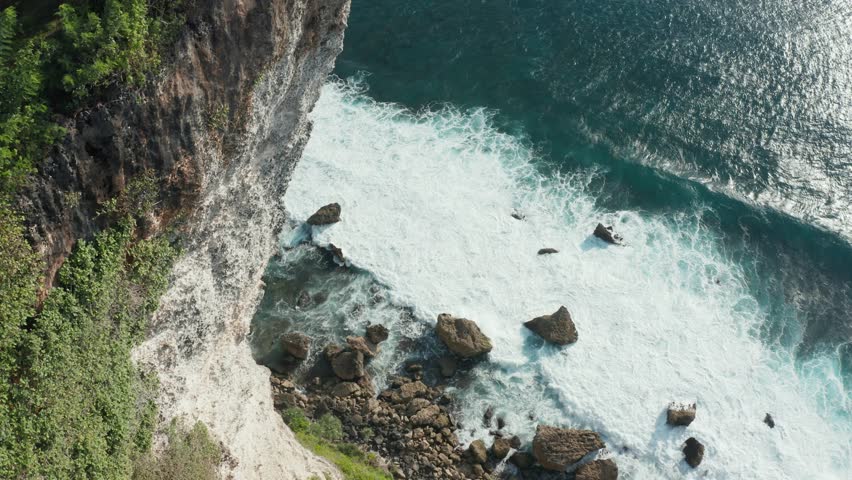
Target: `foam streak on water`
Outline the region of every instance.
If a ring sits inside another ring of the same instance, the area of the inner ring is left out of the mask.
[[[826,386],[822,379],[831,366],[812,377],[798,371],[786,353],[769,351],[752,337],[753,329],[767,320],[757,301],[748,294],[737,266],[724,258],[712,236],[693,217],[651,217],[634,211],[603,212],[596,209],[582,178],[545,179],[534,172],[534,153],[515,139],[492,130],[487,112],[444,111],[416,115],[391,105],[375,103],[351,85],[328,84],[313,114],[314,131],[284,200],[293,218],[306,219],[318,206],[337,200],[343,207],[343,222],[314,231],[315,241],[340,246],[352,263],[371,272],[390,289],[396,304],[411,306],[423,321],[433,322],[438,313],[448,312],[475,320],[496,345],[476,382],[461,393],[467,428],[462,437],[485,436],[484,430],[470,430],[486,404],[496,405],[498,415],[505,415],[512,430],[529,438],[536,421],[600,430],[627,478],[842,478],[849,469],[851,428],[848,419],[848,401],[842,388]],[[556,310],[562,304],[571,311],[579,331],[579,343],[563,349],[544,346],[522,327],[524,320]],[[687,429],[671,429],[664,424],[664,408],[672,400],[698,401],[698,419]],[[680,445],[690,435],[708,445],[703,466],[692,472],[682,461]],[[630,245],[606,248],[588,235],[598,221],[612,222]],[[765,412],[771,412],[779,424],[773,431],[762,423]],[[537,256],[542,246],[560,249],[557,255]],[[845,420],[817,406],[839,406]],[[527,215],[523,222],[509,216],[515,209]]]

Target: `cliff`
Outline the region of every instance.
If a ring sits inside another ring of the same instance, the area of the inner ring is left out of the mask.
[[[311,132],[307,117],[342,45],[350,0],[195,0],[189,9],[187,24],[179,36],[166,67],[154,85],[141,92],[122,94],[66,120],[67,136],[40,167],[34,182],[19,196],[18,205],[25,214],[30,238],[47,263],[47,285],[78,239],[89,237],[109,220],[98,213],[104,202],[120,193],[132,179],[148,171],[159,180],[156,202],[144,228],[151,233],[174,227],[182,239],[183,255],[175,266],[169,288],[152,323],[151,336],[133,355],[140,366],[157,370],[161,384],[159,403],[162,422],[177,416],[203,421],[228,450],[230,460],[222,469],[223,478],[304,478],[334,469],[302,448],[273,410],[268,370],[254,364],[245,338],[259,297],[263,270],[276,245],[276,235],[285,218],[281,202],[291,172]]]

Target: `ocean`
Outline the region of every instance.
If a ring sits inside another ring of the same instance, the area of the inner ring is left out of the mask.
[[[852,3],[837,1],[492,1],[474,2],[378,0],[353,6],[343,54],[312,115],[315,129],[283,201],[294,222],[282,235],[282,253],[268,266],[266,294],[252,330],[258,360],[274,364],[274,339],[284,330],[302,331],[320,339],[337,340],[377,321],[391,327],[389,345],[372,366],[379,379],[406,359],[438,351],[430,332],[438,313],[447,312],[475,320],[496,345],[489,358],[450,387],[459,398],[462,440],[488,437],[478,420],[489,405],[507,420],[508,428],[529,441],[537,422],[599,430],[625,478],[847,478],[852,468],[852,53]],[[580,341],[564,349],[545,345],[522,327],[523,322],[564,305],[572,312]],[[320,206],[335,201],[343,206],[343,222],[312,231],[314,244],[340,246],[351,265],[345,269],[298,243],[309,237],[301,223]],[[699,416],[686,430],[666,427],[664,410],[669,401],[696,401]],[[708,446],[704,462],[697,471],[684,466],[679,445],[693,435]],[[611,226],[625,238],[625,246],[607,246],[590,235],[598,221]],[[300,291],[322,292],[326,301],[307,309],[296,306]],[[561,250],[557,255],[537,256],[544,246]],[[777,420],[774,430],[762,423],[767,412]]]

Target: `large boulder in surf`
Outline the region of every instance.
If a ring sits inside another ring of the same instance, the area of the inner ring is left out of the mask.
[[[697,468],[703,460],[704,452],[705,448],[703,444],[693,437],[689,437],[686,441],[682,451],[686,461],[692,468]]]
[[[495,438],[491,448],[492,453],[496,459],[501,460],[507,457],[510,452],[512,448],[509,439],[498,437]]]
[[[336,376],[343,380],[349,381],[358,379],[366,375],[364,364],[364,355],[359,351],[346,350],[335,355],[331,360],[332,369]]]
[[[386,340],[389,336],[389,330],[383,325],[378,324],[374,324],[367,327],[366,332],[367,339],[374,344],[378,344]]]
[[[478,464],[484,464],[487,460],[487,450],[483,441],[478,439],[472,442],[468,448],[467,453],[469,459],[471,463]]]
[[[542,248],[537,252],[539,256],[540,255],[555,254],[560,252],[556,249],[552,248]]]
[[[696,403],[681,403],[673,402],[669,404],[667,411],[667,424],[674,426],[688,426],[693,422],[696,416]]]
[[[771,428],[771,429],[775,427],[775,423],[774,419],[770,413],[766,413],[764,420],[764,423]]]
[[[311,225],[325,225],[335,223],[340,221],[341,208],[338,203],[332,203],[322,207],[316,212],[308,218],[307,223]]]
[[[490,352],[493,347],[489,338],[481,332],[476,323],[468,319],[453,317],[452,315],[444,313],[439,315],[436,328],[437,335],[450,351],[459,356],[465,358],[473,358]]]
[[[617,245],[621,243],[622,239],[620,235],[613,233],[613,226],[605,227],[604,225],[599,223],[594,230],[593,235],[598,238],[609,244]]]
[[[575,343],[578,339],[578,333],[570,314],[565,306],[561,306],[555,313],[534,318],[524,324],[528,328],[547,341],[559,345],[565,345]]]
[[[587,430],[565,429],[538,424],[533,442],[533,455],[540,465],[547,470],[558,471],[563,471],[568,467],[578,462],[589,453],[602,449],[605,445],[597,432]]]
[[[310,350],[310,338],[303,334],[294,332],[282,335],[280,339],[280,343],[284,352],[299,360],[303,360],[307,358]]]
[[[618,468],[615,462],[610,459],[605,459],[603,460],[596,460],[586,464],[578,468],[575,473],[575,480],[617,480],[618,476]]]

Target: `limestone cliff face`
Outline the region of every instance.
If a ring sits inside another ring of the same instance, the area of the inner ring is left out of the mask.
[[[120,98],[80,114],[66,123],[70,134],[42,166],[35,182],[20,200],[33,241],[48,263],[48,277],[57,270],[77,239],[92,235],[104,220],[96,215],[100,204],[120,192],[131,178],[149,169],[162,181],[159,202],[146,228],[154,231],[168,224],[179,228],[185,249],[174,269],[170,286],[153,321],[151,337],[133,353],[140,366],[157,370],[161,385],[159,404],[163,423],[175,417],[204,421],[228,451],[230,460],[222,469],[223,478],[250,479],[299,479],[326,472],[336,477],[333,467],[301,448],[273,409],[268,370],[253,363],[246,338],[250,321],[261,295],[261,275],[277,243],[276,235],[285,219],[281,199],[310,132],[307,116],[340,49],[349,11],[349,0],[194,0],[188,23],[174,49],[174,57],[156,85],[136,95]]]

